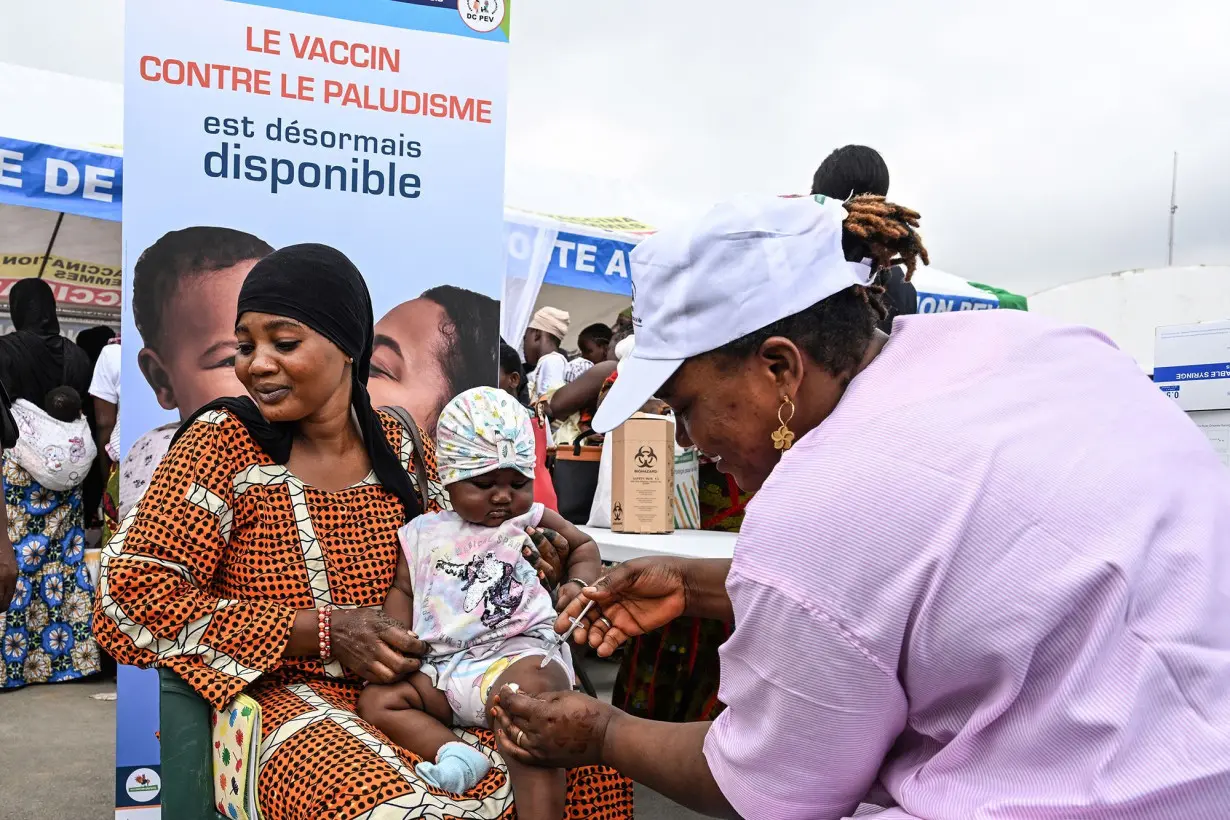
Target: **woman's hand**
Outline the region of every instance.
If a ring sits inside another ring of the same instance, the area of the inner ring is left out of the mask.
[[[567,565],[570,549],[568,541],[558,533],[550,529],[529,527],[526,531],[534,545],[534,549],[526,548],[523,552],[526,558],[538,571],[539,577],[548,590],[553,589],[559,582]],[[533,558],[536,549],[537,559]]]
[[[596,647],[599,657],[608,657],[627,640],[661,627],[682,615],[687,608],[688,596],[685,580],[686,562],[679,559],[651,557],[636,559],[622,564],[572,600],[556,622],[555,630],[563,635],[590,599],[596,603],[573,634],[575,642]]]
[[[532,697],[505,687],[498,693],[491,711],[498,747],[501,754],[522,764],[561,768],[600,764],[608,726],[614,715],[614,707],[575,692],[555,692]]]
[[[373,683],[388,684],[405,678],[421,667],[420,657],[426,652],[426,645],[401,624],[377,608],[335,609],[331,616],[331,640],[333,657],[349,670]]]

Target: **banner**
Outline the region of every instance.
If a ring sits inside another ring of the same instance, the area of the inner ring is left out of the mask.
[[[29,278],[43,278],[52,288],[58,304],[66,308],[112,310],[120,306],[121,272],[118,268],[83,260],[70,259],[55,255],[0,253],[0,299],[7,302],[11,289],[18,281]]]
[[[279,247],[312,241],[341,249],[363,273],[372,295],[378,336],[369,387],[374,404],[404,406],[431,433],[443,403],[468,386],[496,383],[503,256],[503,194],[509,14],[507,0],[199,0],[191,4],[130,0],[126,5],[123,378],[122,449],[141,458],[125,460],[125,477],[150,474],[179,421],[213,398],[245,392],[234,373],[236,300],[243,278],[260,257]],[[155,673],[125,669],[120,679],[117,743],[117,817],[155,818],[160,795],[151,785],[169,777],[158,760],[158,681]],[[139,491],[139,477],[121,487],[121,513]]]
[[[955,311],[981,310],[996,309],[999,305],[998,300],[988,295],[984,297],[974,297],[959,295],[928,293],[918,290],[918,313],[939,313]]]
[[[0,136],[0,203],[28,206],[114,221],[120,219],[120,210],[123,170],[121,156],[58,147]]]

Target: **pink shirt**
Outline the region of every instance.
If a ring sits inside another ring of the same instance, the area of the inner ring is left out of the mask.
[[[737,628],[721,651],[721,700],[730,706],[709,731],[704,753],[721,790],[744,818],[840,818],[881,786],[896,806],[879,818],[1046,820],[1230,817],[1230,476],[1200,432],[1127,357],[1094,331],[1056,325],[1025,312],[995,311],[901,318],[886,349],[852,385],[832,416],[790,450],[748,509],[727,582]]]

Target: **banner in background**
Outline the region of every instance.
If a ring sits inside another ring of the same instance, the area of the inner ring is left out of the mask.
[[[235,306],[240,283],[259,257],[279,247],[306,242],[330,244],[347,254],[368,280],[379,333],[370,388],[375,405],[402,405],[433,433],[437,413],[452,395],[478,383],[496,383],[500,292],[503,273],[502,218],[508,27],[508,1],[419,2],[391,0],[200,0],[190,5],[131,0],[126,5],[123,382],[122,449],[161,458],[173,427],[208,400],[244,392],[233,373]],[[120,677],[117,735],[117,816],[153,820],[161,799],[153,785],[168,777],[158,758],[158,683],[156,674],[126,668]],[[136,489],[121,489],[121,513]],[[468,330],[462,345],[450,326]]]
[[[123,165],[121,156],[66,148],[4,137],[0,136],[0,203],[35,207],[114,221],[120,218]]]
[[[50,285],[60,306],[79,309],[114,310],[119,308],[121,300],[121,269],[84,260],[69,259],[55,255],[47,256],[39,254],[9,254],[0,252],[0,299],[6,301],[13,286],[20,280],[41,277]]]
[[[955,311],[982,310],[995,309],[999,307],[998,300],[988,294],[986,298],[938,293],[927,293],[919,289],[918,296],[918,313],[939,313]]]

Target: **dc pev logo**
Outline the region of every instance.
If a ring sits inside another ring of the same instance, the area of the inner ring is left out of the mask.
[[[482,33],[490,32],[502,25],[506,12],[506,0],[459,0],[458,9],[461,16],[466,25],[473,30]]]

